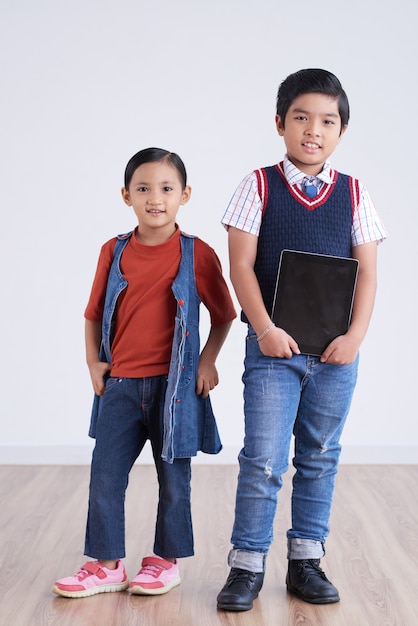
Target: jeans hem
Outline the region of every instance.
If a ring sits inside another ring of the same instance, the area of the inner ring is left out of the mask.
[[[84,552],[84,555],[90,558],[101,561],[102,560],[119,560],[125,558],[126,556],[125,550],[110,552],[103,551],[89,550],[86,548]]]
[[[239,549],[233,549],[229,552],[228,559],[228,565],[232,568],[237,568],[242,569],[256,573],[264,573],[267,554]]]
[[[288,551],[287,556],[288,560],[316,559],[324,556],[325,554],[324,544],[319,541],[309,539],[295,538],[288,538]]]

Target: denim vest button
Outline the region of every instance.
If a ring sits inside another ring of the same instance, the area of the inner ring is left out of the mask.
[[[178,302],[179,306],[183,306],[184,304],[184,300],[179,300]]]

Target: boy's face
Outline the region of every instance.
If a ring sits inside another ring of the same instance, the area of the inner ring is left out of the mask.
[[[191,191],[190,187],[183,188],[179,173],[173,166],[163,161],[145,163],[137,168],[133,175],[128,189],[122,188],[122,196],[124,201],[128,206],[132,206],[137,218],[141,234],[150,238],[157,238],[163,241],[172,235],[177,213],[180,207],[188,201]]]
[[[276,114],[276,125],[279,135],[284,138],[288,157],[295,166],[307,175],[314,176],[321,171],[325,162],[333,152],[340,141],[347,127],[341,128],[341,120],[338,108],[338,102],[336,98],[317,93],[307,93],[295,98],[288,110],[284,122]]]

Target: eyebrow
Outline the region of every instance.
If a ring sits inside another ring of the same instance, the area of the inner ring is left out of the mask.
[[[175,184],[175,180],[174,179],[172,180],[160,181],[156,184],[166,185],[168,184],[173,185]],[[143,185],[148,186],[150,183],[146,181],[134,181],[134,184],[137,185]]]
[[[295,108],[291,110],[293,111],[291,112],[296,113],[310,114],[312,112],[303,109]],[[328,117],[333,117],[338,118],[340,117],[339,114],[335,113],[323,113],[325,114],[320,114]]]

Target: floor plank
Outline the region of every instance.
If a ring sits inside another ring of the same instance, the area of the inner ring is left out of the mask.
[[[216,611],[216,597],[228,573],[226,561],[233,516],[237,470],[235,466],[193,465],[192,499],[196,557],[181,560],[182,584],[162,597],[131,596],[127,593],[111,593],[75,600],[56,597],[51,591],[53,580],[76,571],[83,561],[83,540],[87,503],[89,468],[84,466],[0,466],[0,572],[0,626],[287,626],[415,626],[418,622],[418,466],[341,466],[338,477],[326,557],[321,562],[341,594],[341,603],[315,607],[286,594],[284,582],[286,569],[286,530],[290,523],[291,471],[285,476],[274,527],[275,539],[269,555],[264,586],[252,611],[237,614]],[[127,524],[127,557],[124,562],[130,576],[136,574],[143,556],[152,552],[153,535],[157,498],[157,483],[154,467],[139,465],[132,469],[126,504]]]

